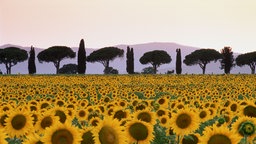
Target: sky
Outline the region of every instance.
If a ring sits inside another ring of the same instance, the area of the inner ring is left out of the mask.
[[[71,47],[77,47],[82,37],[85,41],[86,47],[91,48],[99,48],[121,44],[137,44],[151,42],[174,42],[179,44],[203,48],[213,48],[219,51],[225,46],[231,46],[234,52],[244,53],[256,50],[256,0],[0,0],[0,46],[6,44],[12,44],[24,46],[33,46],[41,48],[46,48],[56,45],[63,45]]]

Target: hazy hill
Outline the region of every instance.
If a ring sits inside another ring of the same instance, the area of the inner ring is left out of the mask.
[[[134,45],[129,45],[130,47],[134,48],[134,54],[135,72],[141,72],[143,68],[150,66],[151,65],[144,65],[140,64],[139,59],[144,53],[149,51],[156,50],[164,50],[168,52],[172,59],[171,63],[162,65],[158,69],[158,73],[165,73],[169,70],[175,70],[176,54],[176,48],[181,48],[182,61],[185,56],[198,49],[200,49],[196,47],[186,46],[174,43],[153,42],[155,43],[136,44]],[[123,58],[118,58],[111,62],[110,61],[110,66],[111,66],[119,70],[119,73],[124,74],[126,73],[126,49],[128,45],[122,45],[117,45],[117,47],[124,49],[125,53]],[[56,70],[53,63],[39,63],[36,57],[36,66],[38,74],[54,74]],[[86,73],[91,74],[102,74],[104,68],[102,64],[95,62],[97,63],[87,63],[87,68]],[[12,68],[12,74],[18,74],[16,73],[27,74],[28,72],[28,61],[24,61],[26,62],[19,63]],[[220,70],[220,62],[218,61],[215,63],[213,62],[207,65],[206,72],[208,74],[214,73],[215,74],[222,74],[224,70]],[[201,74],[202,72],[201,68],[197,65],[193,66],[186,66],[184,63],[182,66],[182,74],[186,73],[190,74],[192,73],[197,74]],[[231,70],[231,73],[250,73],[250,69],[246,66],[241,68],[237,66]],[[72,59],[66,59],[61,62],[61,68],[64,64],[73,63],[77,63],[77,58]],[[86,55],[88,55],[97,49],[86,48]],[[4,64],[0,64],[0,68],[3,73],[7,72],[6,71]],[[36,55],[44,49],[35,47],[35,51]],[[17,47],[30,51],[30,47],[15,46]],[[4,45],[0,47],[1,49],[6,47],[13,46],[15,45]],[[77,47],[71,48],[77,53],[78,49]],[[235,56],[237,55],[239,54],[235,54]]]

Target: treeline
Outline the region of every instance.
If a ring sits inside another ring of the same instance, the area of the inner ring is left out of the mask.
[[[114,68],[109,66],[109,63],[118,57],[124,57],[124,50],[120,49],[116,47],[106,47],[93,51],[90,55],[86,56],[85,46],[83,38],[80,42],[79,47],[77,54],[77,64],[67,64],[60,68],[60,64],[62,60],[69,58],[76,58],[76,53],[70,47],[64,46],[53,46],[46,49],[38,53],[37,58],[40,63],[46,62],[49,63],[49,62],[53,63],[56,69],[56,74],[86,74],[86,63],[88,62],[92,63],[96,62],[101,63],[104,67],[104,74],[118,74],[118,70]],[[248,65],[251,70],[251,74],[255,74],[256,58],[256,51],[238,55],[235,59],[231,47],[225,47],[219,52],[213,49],[200,49],[196,50],[189,54],[185,56],[183,63],[188,66],[199,65],[202,70],[202,73],[205,74],[207,64],[213,61],[220,61],[220,69],[223,69],[225,74],[229,74],[231,70],[235,65],[240,66]],[[4,64],[6,69],[6,74],[11,74],[11,68],[20,62],[26,61],[28,58],[28,74],[36,74],[36,70],[35,59],[36,59],[35,50],[32,45],[29,53],[25,50],[15,47],[7,47],[0,50],[0,64]],[[139,62],[142,64],[151,64],[152,66],[144,68],[141,73],[148,74],[156,74],[158,68],[163,64],[169,64],[172,60],[171,56],[164,50],[152,50],[154,51],[145,52],[141,58],[140,56]],[[128,74],[135,74],[134,67],[134,49],[128,46],[126,53],[126,70]],[[176,67],[175,71],[177,75],[182,73],[182,66],[181,49],[177,48],[176,51]],[[166,72],[169,73],[174,73],[174,70]]]

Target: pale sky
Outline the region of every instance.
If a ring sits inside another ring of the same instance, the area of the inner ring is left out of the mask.
[[[86,47],[93,48],[100,48],[120,44],[135,44],[151,42],[173,42],[185,45],[206,48],[213,48],[219,50],[225,46],[231,46],[234,52],[238,52],[242,53],[256,51],[256,0],[0,0],[0,45],[9,44],[14,44],[24,46],[29,46],[34,45],[35,47],[46,48],[56,45],[65,45],[71,47],[77,47],[81,38],[85,38]]]

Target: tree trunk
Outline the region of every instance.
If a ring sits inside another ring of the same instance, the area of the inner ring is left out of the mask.
[[[203,73],[204,74],[205,74],[206,66],[206,64],[203,64],[203,69],[202,67]]]
[[[60,61],[57,61],[55,65],[56,67],[56,74],[59,74]]]
[[[255,74],[255,66],[251,68],[251,74]]]
[[[153,65],[154,74],[156,74],[157,70],[157,66],[155,65]]]
[[[5,63],[6,69],[6,74],[11,74],[11,63]]]

